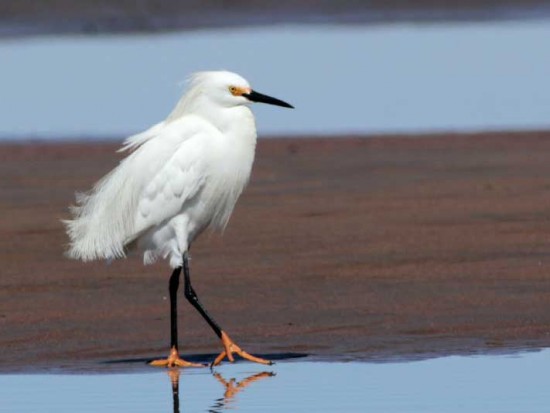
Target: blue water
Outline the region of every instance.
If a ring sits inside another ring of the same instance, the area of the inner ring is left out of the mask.
[[[463,357],[447,357],[420,361],[376,364],[372,363],[281,362],[269,367],[240,363],[219,367],[214,375],[207,369],[182,371],[180,375],[170,377],[166,370],[152,370],[146,373],[123,374],[67,375],[0,375],[0,412],[117,412],[217,412],[229,410],[241,412],[423,412],[549,412],[550,394],[547,381],[550,370],[550,349],[539,352],[514,355]]]
[[[550,127],[550,46],[550,21],[543,21],[370,26],[279,26],[264,28],[209,30],[156,35],[28,38],[0,41],[0,91],[0,137],[120,137],[140,130],[164,118],[181,94],[186,74],[197,70],[225,68],[239,72],[249,79],[257,90],[288,101],[296,106],[296,111],[256,105],[260,134],[317,134],[439,131],[443,130],[470,131],[497,129],[536,129]]]

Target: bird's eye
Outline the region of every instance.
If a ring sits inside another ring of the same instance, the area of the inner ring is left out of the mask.
[[[230,86],[229,89],[230,93],[235,96],[239,95],[238,94],[238,90],[237,87],[234,86]]]

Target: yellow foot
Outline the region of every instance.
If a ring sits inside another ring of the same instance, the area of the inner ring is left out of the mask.
[[[151,361],[149,364],[152,366],[161,367],[206,367],[205,364],[189,362],[182,359],[179,356],[178,350],[174,347],[172,347],[169,354],[168,358]]]
[[[258,363],[266,365],[272,365],[273,363],[271,361],[251,355],[243,350],[232,341],[226,333],[222,331],[222,335],[221,338],[224,349],[212,363],[211,366],[215,366],[219,365],[226,356],[230,362],[234,361],[233,353],[237,354],[241,357],[247,360]]]

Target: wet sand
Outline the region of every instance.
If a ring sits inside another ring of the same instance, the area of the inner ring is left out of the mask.
[[[276,139],[260,141],[252,181],[238,205],[224,235],[203,235],[193,247],[191,267],[195,287],[205,305],[230,335],[248,351],[264,354],[307,353],[317,358],[371,360],[514,350],[550,346],[550,132],[459,136],[314,139]],[[0,372],[64,368],[106,369],[101,362],[164,356],[169,340],[167,282],[170,270],[165,263],[143,267],[139,255],[115,262],[85,264],[65,259],[62,254],[66,238],[59,220],[66,217],[75,190],[84,190],[117,163],[116,143],[7,144],[0,144],[1,175],[0,208]],[[180,347],[184,354],[215,354],[220,348],[216,337],[180,295]],[[144,366],[142,362],[117,364],[117,369]]]

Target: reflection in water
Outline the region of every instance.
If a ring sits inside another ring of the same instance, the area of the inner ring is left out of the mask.
[[[170,369],[168,372],[171,381],[172,387],[173,410],[174,413],[178,413],[180,412],[179,405],[179,383],[180,373],[179,369],[175,368],[177,369]]]
[[[245,362],[222,366],[218,370],[223,376],[212,375],[207,369],[168,371],[172,383],[173,411],[182,413],[207,411],[221,413],[231,409],[239,413],[300,412],[392,412],[396,413],[425,412],[441,412],[452,413],[475,412],[494,413],[513,412],[548,413],[550,404],[550,393],[548,389],[548,373],[550,369],[550,349],[539,352],[511,355],[464,357],[445,357],[420,361],[377,363],[302,361],[278,363],[275,368],[277,376],[267,380],[271,373],[258,373],[258,367]],[[0,413],[34,413],[38,411],[61,413],[113,413],[130,412],[135,413],[168,412],[172,411],[166,372],[144,368],[142,372],[107,374],[0,374]],[[179,388],[183,391],[180,409]]]
[[[223,410],[229,406],[229,402],[233,399],[236,394],[254,382],[262,379],[268,377],[272,377],[276,374],[272,372],[262,372],[250,376],[246,378],[239,382],[237,382],[235,378],[232,378],[228,381],[223,378],[220,373],[214,373],[214,377],[225,387],[225,392],[223,397],[218,399],[212,408],[211,412],[215,412]]]
[[[267,377],[272,377],[276,374],[272,372],[261,372],[250,376],[238,382],[233,378],[227,380],[219,373],[216,372],[212,374],[217,380],[217,381],[223,385],[225,390],[223,396],[215,400],[215,403],[208,412],[215,413],[228,409],[236,394],[243,390],[255,381],[261,380]],[[174,368],[168,371],[172,387],[173,413],[180,413],[179,383],[180,379],[180,369]]]

